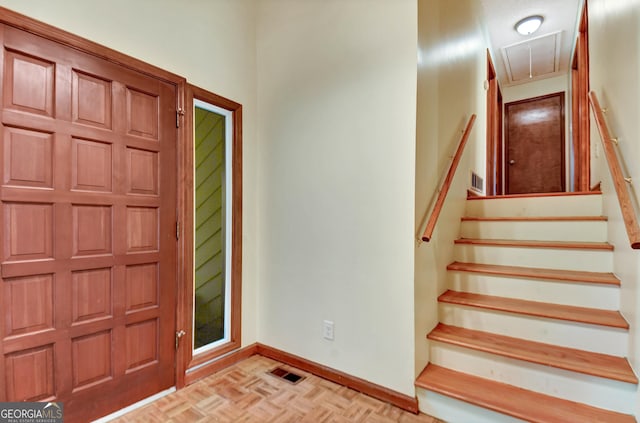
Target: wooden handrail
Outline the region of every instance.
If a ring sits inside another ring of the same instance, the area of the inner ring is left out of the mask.
[[[443,207],[445,200],[451,185],[462,155],[476,118],[476,114],[472,114],[468,122],[453,158],[448,168],[446,176],[441,185],[437,198],[428,211],[429,216],[421,239],[426,242],[429,242],[432,237],[433,232],[439,216]]]
[[[623,173],[615,150],[613,144],[613,140],[606,122],[603,111],[596,96],[595,92],[591,91],[589,95],[590,102],[601,138],[608,165],[619,202],[624,222],[632,249],[640,249],[640,228],[635,210],[628,191]]]

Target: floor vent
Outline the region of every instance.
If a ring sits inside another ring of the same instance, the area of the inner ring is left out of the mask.
[[[472,170],[471,175],[471,188],[476,191],[480,193],[484,191],[484,182],[483,178],[474,172]]]
[[[296,384],[300,382],[305,379],[305,377],[291,372],[282,368],[283,367],[277,367],[268,373],[282,379],[292,384]]]

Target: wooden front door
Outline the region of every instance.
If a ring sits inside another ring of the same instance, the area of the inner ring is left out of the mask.
[[[11,27],[0,25],[1,136],[0,156],[2,183],[0,188],[1,260],[0,304],[3,313],[0,328],[0,401],[63,401],[66,422],[85,421],[101,416],[174,385],[174,351],[176,268],[176,169],[175,86],[79,51]]]
[[[564,93],[558,93],[505,104],[506,162],[506,178],[507,194],[560,192],[565,191],[565,152]]]

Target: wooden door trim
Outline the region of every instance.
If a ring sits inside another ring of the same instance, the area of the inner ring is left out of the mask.
[[[190,369],[216,359],[222,355],[240,348],[241,344],[242,238],[242,105],[233,101],[190,84],[186,84],[184,110],[184,125],[185,137],[180,149],[180,162],[178,187],[180,195],[179,204],[181,220],[181,228],[179,249],[182,260],[182,273],[179,279],[179,290],[181,294],[177,318],[178,328],[185,331],[184,341],[179,344],[176,369],[176,384],[179,389],[195,379],[187,375]],[[194,277],[193,272],[194,248],[194,214],[193,210],[194,194],[193,157],[194,153],[193,100],[198,99],[233,112],[233,137],[232,182],[233,188],[232,199],[233,203],[232,216],[231,323],[230,342],[194,357],[191,341],[193,334],[193,295]],[[210,367],[212,373],[216,367]]]
[[[0,22],[5,24],[34,34],[66,46],[72,47],[85,53],[111,62],[143,74],[177,85],[186,82],[185,78],[148,63],[89,40],[74,34],[13,11],[4,7],[0,7]]]
[[[497,165],[496,160],[496,152],[498,148],[495,138],[496,106],[497,94],[496,90],[497,84],[497,78],[495,70],[489,50],[487,49],[486,55],[487,65],[487,84],[486,107],[487,111],[486,134],[486,186],[485,190],[486,195],[495,195],[497,179],[496,174]]]
[[[577,40],[573,58],[571,71],[572,83],[572,119],[573,127],[572,142],[574,161],[574,173],[573,178],[575,191],[589,191],[591,182],[590,177],[590,119],[589,96],[590,89],[589,78],[588,13],[587,1],[586,0],[582,11]]]
[[[561,118],[563,123],[561,131],[561,172],[562,176],[561,181],[561,190],[566,192],[566,146],[565,133],[566,129],[565,102],[565,93],[561,91],[562,92],[557,92],[530,98],[515,101],[504,104],[506,116],[508,107],[511,106],[534,101],[542,100],[558,96],[560,97]],[[505,151],[509,152],[509,124],[508,119],[505,118]],[[509,186],[509,172],[505,171],[504,173],[505,185],[505,193],[508,194],[507,190]]]
[[[496,120],[497,128],[495,128],[496,160],[495,166],[496,168],[495,195],[503,195],[505,190],[504,185],[504,153],[503,130],[503,104],[504,106],[503,97],[499,86],[496,82],[497,89]]]

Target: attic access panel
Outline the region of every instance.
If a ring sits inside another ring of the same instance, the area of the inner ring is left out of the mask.
[[[520,83],[543,77],[547,77],[551,76],[555,73],[559,72],[560,62],[561,39],[562,31],[558,31],[550,34],[528,39],[524,41],[512,44],[501,48],[501,50],[507,73],[509,83]],[[531,69],[530,66],[530,57],[531,59]]]

